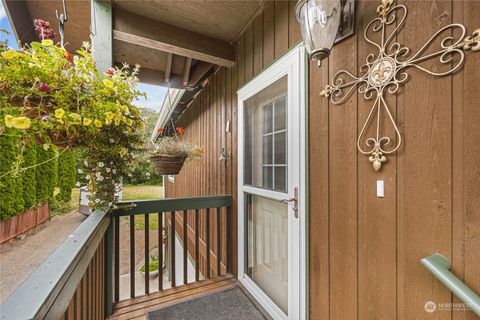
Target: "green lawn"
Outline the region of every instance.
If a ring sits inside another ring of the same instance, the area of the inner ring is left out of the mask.
[[[132,186],[124,186],[123,195],[123,200],[137,200],[156,199],[163,198],[163,191],[162,186],[152,186],[148,185]]]
[[[123,193],[123,200],[141,200],[156,199],[163,198],[163,190],[161,186],[125,186]],[[145,220],[144,215],[135,215],[135,230],[145,230]],[[149,230],[158,230],[158,214],[149,214]],[[128,222],[130,221],[128,217],[124,217]]]
[[[163,198],[163,190],[162,186],[152,185],[125,185],[123,191],[123,200],[139,200],[158,199]],[[60,205],[53,209],[51,213],[51,217],[58,215],[64,214],[78,208],[79,202],[79,188],[74,188],[72,192],[72,196],[71,200],[68,204]],[[149,226],[150,230],[158,230],[158,214],[151,214],[149,218]],[[144,215],[135,216],[135,225],[137,230],[143,230],[145,227]],[[127,221],[129,221],[128,217],[126,217]]]

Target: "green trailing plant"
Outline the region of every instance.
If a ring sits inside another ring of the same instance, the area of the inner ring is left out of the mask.
[[[159,269],[159,258],[158,254],[152,254],[151,256],[150,254],[149,268],[149,272],[158,271]],[[145,273],[146,267],[145,269],[145,265],[142,265],[140,268],[140,272]]]
[[[85,171],[84,176],[90,192],[90,202],[93,208],[110,209],[116,201],[115,193],[130,170],[134,152],[141,149],[143,123],[138,109],[132,103],[141,93],[136,90],[138,67],[132,69],[128,65],[118,68],[113,68],[102,73],[95,66],[90,45],[87,43],[73,55],[62,47],[54,44],[52,40],[43,38],[42,42],[33,42],[19,51],[11,50],[4,44],[0,45],[0,136],[19,135],[18,145],[13,155],[0,172],[0,181],[4,183],[26,171],[37,167],[37,200],[53,201],[51,189],[46,190],[42,185],[47,175],[44,164],[54,165],[57,157],[67,150],[83,148],[85,153]],[[24,160],[26,147],[37,144],[37,163],[34,167],[26,165]],[[41,35],[49,34],[43,24],[38,24],[36,29]],[[52,150],[55,146],[59,148],[57,152]]]

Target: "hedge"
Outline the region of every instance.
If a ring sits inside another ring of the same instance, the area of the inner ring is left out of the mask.
[[[59,156],[58,161],[58,180],[57,185],[59,189],[59,193],[57,195],[56,200],[60,201],[67,202],[71,200],[71,196],[72,190],[75,186],[76,180],[76,155],[75,151],[66,151]]]
[[[36,189],[36,180],[37,168],[32,168],[23,173],[23,196],[25,203],[25,208],[31,208],[37,204]],[[30,146],[25,150],[24,157],[24,164],[31,165],[37,163],[37,152],[35,146]]]
[[[57,165],[58,163],[56,158],[52,160],[51,159],[55,157],[56,153],[52,149],[44,150],[43,146],[37,144],[36,148],[37,152],[37,164],[42,163],[41,165],[37,167],[36,174],[36,191],[37,203],[48,203],[52,205],[54,201],[54,193],[56,185],[57,179],[56,180]]]
[[[0,178],[0,218],[4,220],[11,216],[18,214],[19,212],[23,212],[24,206],[24,201],[23,197],[19,197],[18,194],[22,194],[23,191],[19,192],[22,187],[22,177],[20,176],[13,177],[11,174]],[[0,176],[3,176],[5,173],[10,172],[16,161],[17,147],[17,137],[10,136],[11,132],[7,131],[5,135],[0,135]]]
[[[21,160],[15,158],[19,151],[18,136],[12,136],[11,132],[7,131],[0,136],[0,220],[5,220],[13,216],[20,214],[33,207],[41,204],[48,203],[52,207],[55,200],[54,198],[55,188],[59,188],[57,199],[63,201],[68,201],[75,183],[76,171],[76,157],[75,152],[65,152],[56,157],[57,153],[52,147],[45,151],[42,145],[38,145],[27,148],[22,152],[23,156]],[[15,167],[24,168],[30,168],[13,175],[8,173]]]

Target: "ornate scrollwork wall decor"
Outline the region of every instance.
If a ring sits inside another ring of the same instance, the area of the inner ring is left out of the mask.
[[[394,41],[395,35],[403,28],[407,14],[407,8],[403,5],[395,5],[395,0],[382,0],[376,11],[379,16],[371,21],[367,26],[364,32],[364,39],[378,49],[378,54],[369,54],[366,59],[366,63],[360,67],[361,76],[357,76],[346,70],[341,70],[334,74],[331,84],[321,91],[320,95],[327,97],[334,104],[341,104],[347,100],[356,87],[366,100],[374,100],[373,105],[370,111],[357,140],[357,147],[362,154],[367,155],[375,170],[378,171],[387,159],[387,155],[391,154],[398,150],[402,142],[402,137],[385,99],[385,93],[396,94],[400,86],[408,80],[407,69],[413,67],[434,76],[447,76],[462,68],[466,50],[480,51],[480,28],[474,31],[471,36],[466,36],[466,27],[460,24],[450,24],[437,31],[413,56],[409,48]],[[440,63],[449,68],[445,71],[434,71],[422,66],[422,62],[438,57]],[[396,137],[383,136],[381,120],[384,115],[393,126]],[[372,137],[366,137],[366,131],[376,117],[376,135]],[[427,51],[437,39],[441,39],[439,48],[433,52]],[[368,35],[372,33],[380,33],[380,43],[376,42]],[[392,34],[387,34],[387,26],[393,28]]]

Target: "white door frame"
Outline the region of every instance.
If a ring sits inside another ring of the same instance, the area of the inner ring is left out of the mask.
[[[291,320],[306,319],[306,290],[307,286],[306,271],[306,176],[306,91],[306,58],[304,45],[300,44],[294,48],[241,88],[238,92],[238,133],[237,137],[238,149],[238,267],[238,279],[274,319],[287,319]],[[294,155],[299,155],[293,163],[289,163],[289,168],[298,168],[298,170],[288,170],[288,180],[289,187],[288,194],[274,191],[262,191],[270,198],[280,200],[293,195],[292,185],[297,186],[299,190],[298,199],[298,218],[294,218],[292,212],[292,204],[289,204],[289,219],[293,219],[293,223],[289,222],[288,233],[289,240],[288,285],[289,291],[288,318],[284,313],[245,273],[244,267],[245,263],[245,234],[244,193],[258,189],[243,185],[244,147],[243,143],[244,135],[244,109],[243,102],[266,87],[288,74],[288,86],[287,105],[289,109],[288,128],[297,128],[298,135],[289,135],[288,142],[288,152]],[[293,272],[298,267],[299,273]],[[293,249],[294,243],[297,250]],[[299,266],[293,266],[296,262]]]

